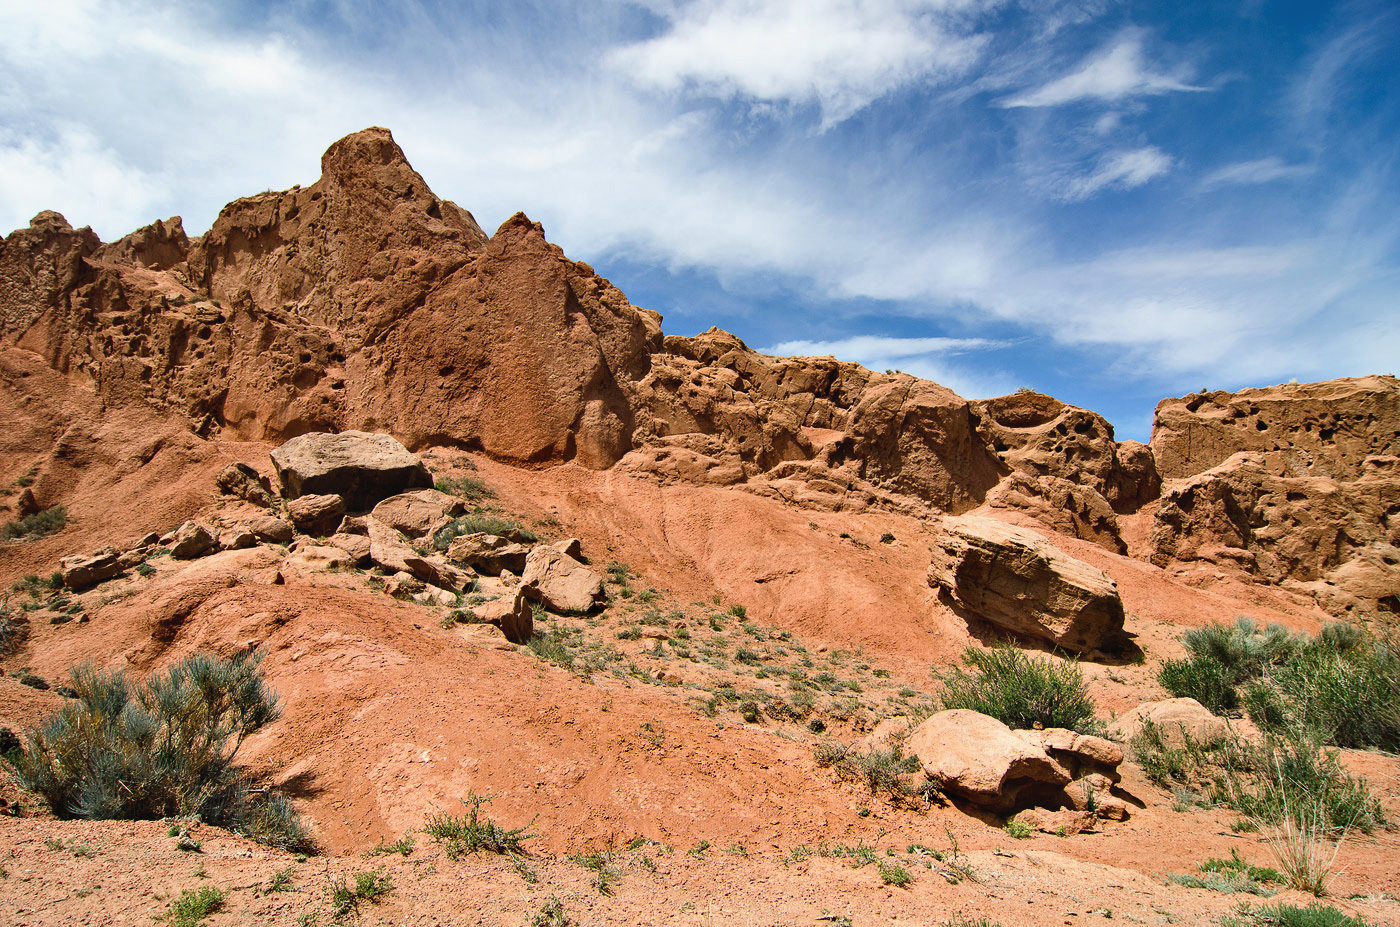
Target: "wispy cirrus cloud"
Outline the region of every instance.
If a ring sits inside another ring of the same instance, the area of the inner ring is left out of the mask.
[[[1109,153],[1101,158],[1092,172],[1072,179],[1063,184],[1058,192],[1058,197],[1066,201],[1078,201],[1086,199],[1106,189],[1128,190],[1141,186],[1171,170],[1175,160],[1156,146],[1148,146],[1134,150]]]
[[[1145,61],[1142,31],[1133,29],[1121,34],[1109,45],[1084,60],[1078,68],[1035,89],[1004,98],[997,103],[1004,108],[1037,107],[1051,107],[1084,100],[1114,102],[1133,97],[1183,91],[1200,91],[1204,89],[1187,83],[1185,73],[1179,69],[1173,72],[1155,70]]]
[[[1261,159],[1238,162],[1221,167],[1206,175],[1200,182],[1200,189],[1206,190],[1229,185],[1248,185],[1269,183],[1279,180],[1307,176],[1316,170],[1311,164],[1289,164],[1274,155]]]

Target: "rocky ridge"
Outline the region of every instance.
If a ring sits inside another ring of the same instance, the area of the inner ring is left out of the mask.
[[[48,211],[0,244],[0,348],[35,355],[76,389],[95,393],[102,416],[137,408],[186,421],[194,438],[277,442],[313,431],[390,432],[408,447],[455,446],[523,467],[564,463],[642,475],[660,482],[729,486],[816,510],[960,514],[976,509],[1015,515],[1116,552],[1129,551],[1122,519],[1152,519],[1148,548],[1130,552],[1185,575],[1241,574],[1311,594],[1332,610],[1361,615],[1395,612],[1400,581],[1395,554],[1400,508],[1400,386],[1393,376],[1192,396],[1159,405],[1151,445],[1117,441],[1103,417],[1033,392],[970,402],[933,383],[825,358],[776,358],[755,353],[734,335],[715,329],[693,337],[663,336],[659,314],[633,306],[611,283],[546,240],[542,227],[517,213],[488,238],[467,211],[434,195],[384,128],[355,133],[330,146],[315,184],[231,202],[204,236],[188,238],[178,218],[157,222],[109,245]],[[40,479],[38,505],[62,503]]]

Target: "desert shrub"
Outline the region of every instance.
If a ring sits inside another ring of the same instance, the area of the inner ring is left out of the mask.
[[[1243,707],[1255,723],[1269,732],[1342,746],[1400,750],[1400,702],[1393,694],[1400,689],[1400,648],[1393,640],[1376,638],[1357,627],[1342,623],[1329,624],[1314,638],[1291,634],[1276,624],[1261,631],[1247,618],[1238,618],[1234,626],[1218,625],[1191,630],[1182,638],[1191,654],[1186,660],[1166,660],[1157,678],[1173,696],[1195,698],[1212,711],[1222,713]]]
[[[390,875],[373,872],[356,872],[351,880],[343,877],[330,880],[327,893],[332,915],[337,920],[358,911],[360,901],[367,900],[375,903],[394,888]]]
[[[208,822],[246,833],[258,841],[304,852],[312,848],[311,839],[284,798],[276,795],[250,796],[246,774],[232,762],[244,738],[281,715],[277,697],[265,687],[258,670],[259,656],[250,650],[228,661],[196,653],[136,686],[121,671],[103,672],[86,665],[71,671],[73,699],[27,736],[27,743],[15,765],[21,780],[60,816],[90,819],[143,819],[196,815]]]
[[[551,895],[533,916],[530,922],[530,927],[568,927],[572,923],[565,912],[561,901],[555,895]]]
[[[0,528],[0,539],[8,540],[29,537],[39,537],[54,533],[66,526],[68,519],[66,508],[61,504],[32,514],[23,518],[9,522]]]
[[[1269,897],[1276,893],[1270,885],[1284,882],[1284,877],[1277,871],[1271,868],[1254,866],[1241,857],[1237,849],[1233,849],[1230,858],[1209,858],[1197,866],[1199,874],[1169,875],[1169,880],[1187,887],[1211,890],[1227,894],[1246,893]]]
[[[938,677],[940,685],[939,699],[944,709],[968,709],[997,718],[1010,727],[1026,729],[1036,726],[1068,728],[1084,732],[1096,730],[1101,726],[1094,718],[1094,706],[1077,661],[1033,658],[1013,647],[1003,644],[990,649],[967,648],[962,660],[977,671],[972,674],[957,668]]]
[[[466,816],[443,813],[428,815],[423,832],[443,846],[449,858],[456,859],[470,853],[485,851],[501,854],[523,853],[522,842],[536,835],[528,831],[534,822],[515,829],[504,828],[489,819],[480,809],[490,802],[492,797],[471,793],[461,802],[469,808]]]
[[[1368,833],[1386,822],[1383,810],[1364,779],[1356,779],[1342,767],[1337,753],[1314,742],[1269,738],[1261,746],[1244,746],[1218,779],[1217,794],[1221,801],[1262,826],[1279,826],[1291,821],[1295,827],[1313,829],[1326,836],[1338,837],[1353,829]]]
[[[443,477],[436,480],[433,487],[441,492],[469,500],[475,500],[494,497],[495,493],[480,480],[470,477]]]
[[[1236,688],[1237,680],[1223,664],[1210,657],[1194,655],[1185,659],[1164,661],[1158,675],[1158,680],[1165,689],[1175,697],[1193,698],[1214,713],[1221,714],[1236,709],[1239,705],[1239,694]]]

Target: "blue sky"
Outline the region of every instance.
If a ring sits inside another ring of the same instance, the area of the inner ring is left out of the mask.
[[[1106,414],[1123,438],[1146,439],[1155,401],[1191,391],[1396,371],[1400,328],[1400,11],[1392,2],[1011,2],[1007,0],[599,0],[595,1],[180,3],[0,0],[0,228],[22,227],[39,209],[54,208],[110,240],[154,219],[179,214],[192,234],[203,232],[230,198],[315,180],[320,152],[338,137],[369,125],[386,125],[437,193],[471,209],[488,232],[517,209],[529,213],[573,257],[589,261],[640,305],[663,312],[668,334],[692,334],[714,323],[773,353],[825,354],[926,376],[975,398],[1029,386]]]

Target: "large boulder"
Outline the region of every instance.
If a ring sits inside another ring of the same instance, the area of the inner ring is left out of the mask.
[[[486,602],[473,608],[473,612],[481,621],[498,627],[510,643],[521,644],[526,643],[533,636],[533,608],[525,596],[523,589],[518,588],[513,592]]]
[[[929,585],[941,588],[953,605],[973,617],[1019,635],[1041,639],[1067,650],[1080,653],[1111,648],[1121,639],[1125,612],[1114,581],[1098,569],[1064,554],[1037,533],[982,516],[945,517],[934,549],[928,577]]]
[[[199,522],[187,521],[173,532],[171,552],[176,559],[192,559],[216,550],[216,541],[210,530]]]
[[[269,515],[248,520],[248,526],[258,540],[269,543],[286,544],[292,542],[294,535],[294,528],[291,523],[281,518]]]
[[[548,608],[557,612],[584,613],[603,603],[606,597],[601,576],[584,565],[550,546],[542,545],[530,550],[522,577],[522,585],[525,595],[541,602]]]
[[[954,709],[935,713],[912,730],[905,743],[906,752],[919,758],[925,774],[946,792],[988,809],[1003,812],[1028,805],[1045,795],[1054,795],[1070,782],[1070,776],[1040,748],[1020,737],[999,720],[965,709]]]
[[[432,487],[432,477],[426,466],[390,435],[347,431],[339,433],[310,433],[293,438],[270,453],[285,495],[289,499],[310,494],[338,494],[344,499],[348,508],[355,511],[368,510],[385,498],[411,489]]]
[[[519,575],[524,571],[530,548],[500,536],[484,533],[475,533],[455,538],[448,547],[447,556],[451,560],[467,564],[482,574],[496,576],[505,571]]]
[[[465,503],[459,498],[431,488],[396,494],[383,500],[374,506],[371,514],[381,522],[398,530],[411,538],[418,538],[427,534],[446,519],[462,514],[465,510]]]
[[[333,533],[345,514],[346,504],[340,495],[332,493],[325,494],[304,495],[291,500],[287,506],[287,514],[298,531],[313,536],[323,536]]]

